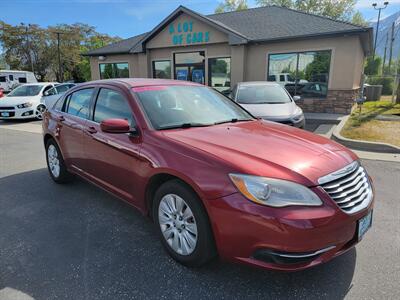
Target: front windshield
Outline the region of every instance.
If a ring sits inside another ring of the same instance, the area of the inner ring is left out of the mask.
[[[39,94],[43,86],[39,85],[24,85],[19,87],[18,87],[12,91],[8,94],[8,97],[14,97],[31,96],[35,96]]]
[[[255,84],[253,85],[247,85],[239,86],[237,97],[237,102],[243,104],[272,104],[287,103],[292,101],[286,91],[279,85],[265,85]]]
[[[200,86],[151,86],[149,87],[140,87],[132,89],[136,93],[152,125],[156,129],[164,129],[184,127],[207,126],[228,122],[235,122],[253,120],[252,116],[229,99],[217,92],[209,88]]]

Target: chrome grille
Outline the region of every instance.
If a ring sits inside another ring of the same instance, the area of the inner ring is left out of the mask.
[[[336,204],[345,212],[351,214],[359,211],[367,207],[372,199],[372,188],[369,181],[368,176],[364,168],[360,165],[358,161],[356,161],[337,171],[320,178],[318,181],[321,186]]]

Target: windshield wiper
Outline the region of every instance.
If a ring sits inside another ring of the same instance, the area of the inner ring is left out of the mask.
[[[214,125],[212,124],[194,123],[182,123],[182,124],[166,126],[165,127],[161,127],[160,130],[173,129],[183,128],[183,129],[195,127],[204,127]]]
[[[227,123],[234,123],[239,122],[250,121],[254,119],[242,119],[232,118],[234,119],[227,120],[216,122],[213,124],[215,125]]]

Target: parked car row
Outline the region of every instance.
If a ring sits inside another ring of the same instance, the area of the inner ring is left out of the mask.
[[[29,119],[33,118],[41,120],[42,119],[42,115],[46,108],[51,107],[67,90],[76,85],[77,84],[70,83],[60,84],[56,82],[45,82],[41,83],[33,83],[20,85],[14,89],[4,97],[0,98],[0,119],[6,120],[15,119]]]

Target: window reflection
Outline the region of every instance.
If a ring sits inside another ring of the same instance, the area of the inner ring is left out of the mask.
[[[230,89],[231,83],[231,60],[229,56],[225,58],[209,58],[209,75],[210,73],[209,80],[209,85],[219,91],[222,92]]]
[[[171,77],[171,63],[169,60],[165,60],[163,61],[153,61],[153,78],[170,79]]]
[[[129,68],[128,63],[101,63],[100,65],[99,63],[100,73],[100,77],[101,79],[122,78],[129,78]]]
[[[330,62],[331,56],[331,51],[311,51],[307,52],[303,52],[282,54],[269,54],[268,73],[267,81],[274,81],[286,88],[291,95],[299,95],[305,97],[310,97],[321,98],[326,97],[328,88]]]

